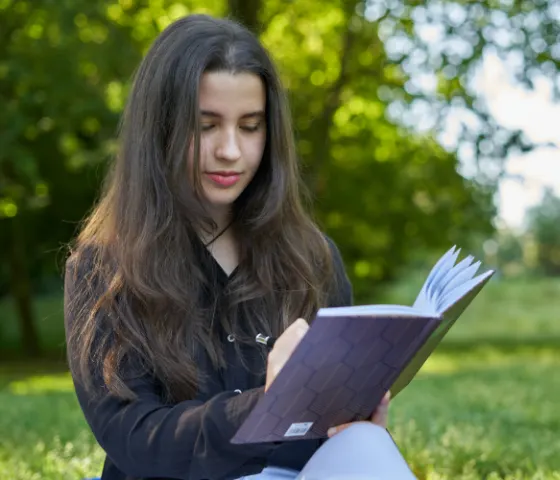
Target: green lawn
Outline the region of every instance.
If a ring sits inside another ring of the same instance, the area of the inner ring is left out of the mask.
[[[524,480],[560,479],[560,321],[560,280],[540,280],[493,281],[475,302],[411,385],[394,400],[391,410],[391,430],[398,445],[420,479],[441,480],[507,479]],[[58,363],[37,365],[10,363],[0,367],[0,400],[3,410],[0,420],[0,479],[75,480],[100,473],[103,455],[90,434],[77,405],[68,374]],[[60,347],[62,323],[60,298],[39,300],[37,306],[43,331],[48,333],[49,346]],[[420,285],[409,283],[387,291],[384,301],[410,303]],[[0,304],[1,338],[13,345],[17,332],[9,320],[13,318],[8,303]]]

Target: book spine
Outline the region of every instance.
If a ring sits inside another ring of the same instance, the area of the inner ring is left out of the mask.
[[[421,353],[424,348],[431,353],[430,338],[440,325],[442,321],[442,317],[433,317],[424,327],[418,336],[417,341],[411,345],[404,356],[403,368],[396,374],[396,378],[391,379],[391,385],[389,389],[393,398],[408,385],[425,362],[429,354],[424,359]]]

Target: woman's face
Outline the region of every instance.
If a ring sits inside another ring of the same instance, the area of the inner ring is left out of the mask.
[[[237,199],[254,177],[262,158],[266,140],[266,125],[265,121],[266,95],[262,80],[257,75],[246,73],[213,72],[202,75],[200,86],[199,105],[202,125],[200,143],[200,174],[204,198],[211,210],[219,214],[229,211],[233,203]],[[189,171],[192,172],[193,148],[189,153]]]

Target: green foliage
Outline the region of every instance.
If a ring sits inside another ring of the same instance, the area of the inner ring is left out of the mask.
[[[560,198],[554,195],[553,190],[547,190],[544,195],[540,204],[535,207],[528,214],[530,229],[535,241],[537,249],[537,259],[539,268],[545,273],[551,275],[560,275]]]
[[[370,294],[372,286],[393,277],[396,268],[404,263],[415,248],[445,248],[452,242],[466,243],[472,231],[488,233],[491,229],[489,221],[494,212],[491,197],[493,191],[459,176],[456,156],[442,149],[430,135],[422,136],[396,125],[389,114],[389,106],[396,99],[386,92],[401,92],[403,100],[411,100],[405,88],[407,78],[401,61],[392,61],[388,58],[380,24],[367,21],[363,14],[361,2],[321,1],[321,16],[317,18],[317,3],[312,0],[287,3],[263,2],[264,18],[269,19],[261,37],[277,62],[290,94],[300,156],[304,165],[305,181],[311,191],[316,215],[321,224],[340,246],[354,284],[356,300],[362,301]]]
[[[388,92],[395,100],[413,102],[419,100],[418,105],[424,107],[428,101],[430,108],[438,111],[437,129],[444,127],[450,113],[465,109],[470,112],[472,121],[467,125],[461,125],[460,140],[463,146],[474,150],[473,160],[481,167],[485,162],[505,158],[509,151],[526,151],[532,148],[531,142],[519,131],[509,131],[498,124],[478,97],[478,86],[473,80],[485,54],[494,54],[507,62],[513,69],[514,78],[530,89],[537,73],[551,79],[557,98],[560,93],[560,85],[557,81],[560,59],[558,52],[558,36],[560,32],[560,17],[555,0],[524,1],[490,0],[473,2],[461,0],[394,1],[368,0],[370,17],[377,20],[391,60],[400,65],[406,79],[405,92],[395,88]],[[491,182],[500,176],[500,168],[492,168],[485,171],[480,169],[478,173]],[[411,77],[421,71],[430,86],[425,87]],[[404,121],[411,115],[405,110],[402,115]]]
[[[506,272],[513,268],[519,270],[525,264],[524,242],[523,238],[519,235],[513,232],[506,231],[499,234],[496,246],[496,252],[495,252],[498,265]]]
[[[214,0],[210,2],[198,0],[78,0],[70,2],[6,0],[0,3],[0,100],[5,110],[0,119],[0,262],[5,262],[14,242],[24,243],[25,267],[36,291],[60,275],[61,248],[75,235],[78,224],[94,203],[107,162],[114,154],[118,121],[136,65],[157,34],[173,20],[189,13],[233,14],[257,30],[277,61],[290,95],[300,154],[317,219],[338,243],[346,260],[358,301],[367,297],[374,285],[394,277],[397,267],[406,263],[413,252],[445,248],[454,241],[466,246],[475,234],[483,237],[491,232],[495,179],[480,171],[472,181],[460,176],[457,156],[434,140],[447,123],[447,114],[457,108],[469,109],[478,120],[478,131],[464,130],[460,141],[469,143],[482,161],[487,157],[503,158],[509,149],[528,147],[519,132],[508,132],[494,124],[468,83],[487,48],[505,56],[523,52],[519,77],[527,82],[535,69],[554,76],[558,65],[555,47],[559,33],[552,2],[498,2],[444,2],[437,0],[424,2],[337,0],[286,2],[282,0]],[[436,89],[424,90],[415,83],[418,73],[436,79]],[[0,265],[0,295],[8,291],[10,271]],[[13,236],[11,217],[20,216],[24,238]],[[435,44],[421,30],[426,23],[438,32]],[[427,111],[429,116],[418,116],[417,111]]]

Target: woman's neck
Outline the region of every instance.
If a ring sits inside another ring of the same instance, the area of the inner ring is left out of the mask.
[[[217,232],[221,231],[226,228],[230,225],[233,217],[231,208],[213,208],[210,210],[210,214],[217,227]]]
[[[209,230],[203,229],[205,230],[199,232],[199,235],[205,244],[212,243],[219,237],[221,237],[228,233],[229,227],[231,226],[233,217],[231,211],[232,210],[218,209],[212,209],[210,212],[212,219],[216,225],[216,229]]]
[[[224,272],[228,276],[234,271],[239,262],[238,245],[234,232],[230,227],[232,224],[233,217],[229,212],[217,215],[213,215],[212,217],[218,228],[211,232],[205,232],[201,237],[206,247]]]

